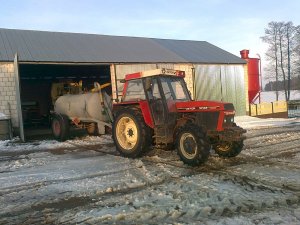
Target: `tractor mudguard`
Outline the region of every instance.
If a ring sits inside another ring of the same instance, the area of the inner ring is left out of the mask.
[[[153,129],[154,127],[153,119],[152,118],[150,109],[149,104],[147,101],[140,101],[139,103],[140,107],[144,120],[146,124],[147,125]]]
[[[145,122],[147,126],[151,127],[153,130],[154,126],[154,123],[152,118],[150,109],[149,104],[146,100],[142,100],[138,101],[135,101],[123,102],[115,104],[114,104],[113,108],[114,116],[115,118],[117,114],[116,112],[125,107],[129,107],[127,108],[133,107],[138,108],[140,109],[143,116],[144,122]]]

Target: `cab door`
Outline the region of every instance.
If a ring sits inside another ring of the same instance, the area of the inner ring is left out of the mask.
[[[164,99],[162,98],[157,78],[153,77],[150,77],[145,79],[145,87],[146,93],[149,103],[150,108],[154,122],[155,125],[163,125],[166,123],[167,115],[167,108],[165,104]]]

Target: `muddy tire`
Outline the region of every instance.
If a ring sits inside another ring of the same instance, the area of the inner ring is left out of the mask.
[[[62,114],[55,114],[52,119],[51,126],[53,135],[56,140],[60,141],[64,141],[68,139],[69,137],[69,133],[70,129],[69,124],[69,120],[67,116]]]
[[[220,142],[216,144],[213,145],[213,148],[217,154],[221,157],[227,158],[230,157],[234,157],[238,155],[242,150],[244,145],[243,142],[244,141],[235,141],[233,142]]]
[[[140,156],[150,148],[152,140],[151,135],[151,131],[149,127],[145,123],[143,118],[141,114],[138,110],[127,108],[120,110],[117,115],[113,123],[112,128],[112,133],[113,139],[116,145],[116,149],[120,152],[120,154],[126,157],[135,158]]]
[[[189,123],[180,128],[179,129],[177,133],[176,142],[176,146],[178,154],[183,162],[189,165],[193,166],[197,166],[207,161],[210,151],[210,145],[207,140],[206,135],[198,125],[192,124]]]
[[[98,134],[98,128],[97,123],[91,123],[89,124],[88,124],[86,129],[88,134],[92,136],[97,136]]]

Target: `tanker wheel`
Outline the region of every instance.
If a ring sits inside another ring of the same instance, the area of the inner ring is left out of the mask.
[[[141,113],[137,110],[127,108],[125,109],[121,109],[117,115],[116,119],[114,121],[112,128],[113,139],[116,145],[116,149],[120,152],[120,154],[127,157],[134,158],[141,156],[142,153],[148,150],[151,145],[151,132],[145,123]]]
[[[65,115],[59,114],[57,114],[53,116],[52,121],[51,128],[52,126],[52,132],[56,140],[63,141],[65,141],[69,136],[69,120],[67,116]]]
[[[91,123],[89,124],[88,124],[86,129],[88,134],[92,136],[94,136],[98,135],[98,128],[97,123]]]
[[[178,154],[183,162],[187,164],[192,166],[196,166],[201,164],[207,161],[210,151],[210,145],[207,140],[205,132],[203,132],[201,128],[197,125],[189,123],[178,129],[177,135],[178,133],[176,140],[176,146]]]
[[[238,155],[242,150],[243,146],[244,146],[243,141],[234,141],[230,142],[222,141],[213,145],[213,148],[217,154],[221,157],[234,157]]]

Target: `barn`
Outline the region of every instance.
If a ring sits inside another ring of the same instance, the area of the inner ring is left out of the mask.
[[[76,85],[80,84],[82,88],[88,88],[96,81],[102,84],[111,83],[110,93],[114,100],[120,97],[122,89],[120,81],[126,74],[158,68],[180,69],[186,72],[186,81],[193,98],[197,100],[215,100],[231,102],[235,105],[237,115],[245,115],[248,107],[247,62],[240,58],[205,41],[178,40],[89,34],[39,31],[8,29],[0,29],[0,112],[10,116],[15,133],[31,128],[37,128],[41,126],[47,126],[47,117],[53,106],[53,86],[59,85],[71,92],[70,84]]]

